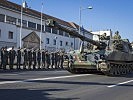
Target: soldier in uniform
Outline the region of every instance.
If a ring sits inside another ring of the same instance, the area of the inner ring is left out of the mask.
[[[38,69],[41,69],[41,53],[40,48],[37,52],[37,57]]]
[[[57,57],[58,56],[57,52],[54,53],[55,57],[55,69],[57,69],[57,60],[58,62]]]
[[[42,54],[42,67],[45,68],[45,51],[43,49]]]
[[[55,61],[55,55],[53,51],[51,54],[51,68],[53,68]]]
[[[4,47],[2,47],[1,50],[1,65],[0,67],[2,70],[3,66],[3,59],[4,51]]]
[[[17,51],[17,69],[20,69],[21,61],[21,57],[22,53],[20,47],[19,47]]]
[[[31,48],[28,52],[28,66],[29,68],[27,69],[31,69],[32,61],[32,52]]]
[[[64,57],[64,53],[62,52],[60,52],[60,68],[64,69],[63,68]]]
[[[3,69],[6,69],[6,67],[8,63],[8,54],[7,47],[4,47],[4,51],[3,58]]]
[[[113,35],[113,39],[118,40],[122,39],[121,38],[121,36],[120,36],[118,31],[116,31],[114,37]]]
[[[55,67],[56,69],[59,68],[59,52],[55,52]]]
[[[9,65],[10,69],[13,69],[14,62],[16,54],[16,50],[15,52],[14,47],[12,47],[12,48],[9,52]]]
[[[48,51],[46,51],[46,65],[49,70],[50,62],[50,55]]]
[[[100,35],[100,40],[106,40],[107,38],[106,33],[102,33],[104,34]]]
[[[34,50],[33,53],[33,69],[37,68],[36,67],[36,50]]]
[[[28,63],[27,60],[28,62],[28,54],[27,49],[24,49],[23,55],[24,57],[24,62],[23,67],[25,70]]]

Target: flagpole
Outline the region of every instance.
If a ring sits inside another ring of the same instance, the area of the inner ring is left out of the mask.
[[[42,2],[41,14],[41,25],[40,38],[40,51],[41,49],[41,43],[42,37],[41,39],[42,31],[42,16],[43,8],[43,4]]]
[[[20,49],[22,47],[21,44],[22,31],[22,21],[23,17],[22,19],[23,15],[23,0],[22,0],[21,9],[21,17],[20,30]]]

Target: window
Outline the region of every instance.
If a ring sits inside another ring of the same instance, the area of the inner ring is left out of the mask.
[[[68,46],[68,42],[66,42],[66,46]]]
[[[65,32],[65,36],[68,37],[69,37],[69,33]]]
[[[42,25],[42,31],[44,31],[44,25]]]
[[[49,38],[46,38],[46,44],[49,44]]]
[[[70,35],[70,38],[74,38],[74,36]]]
[[[0,22],[4,22],[5,18],[5,15],[1,14],[0,15]]]
[[[71,47],[73,47],[73,42],[71,42]]]
[[[56,45],[56,39],[53,40],[53,45]]]
[[[27,27],[27,22],[28,21],[24,20],[22,22],[23,27]],[[21,19],[18,19],[18,24],[21,25]]]
[[[62,46],[62,41],[60,41],[60,46]]]
[[[1,28],[0,30],[0,39],[1,37]]]
[[[52,29],[52,33],[57,34],[57,30],[58,29],[54,28]]]
[[[41,30],[41,25],[39,24],[37,24],[37,30]]]
[[[8,39],[13,39],[13,32],[9,31],[8,35]]]
[[[16,18],[9,16],[8,17],[7,15],[6,20],[7,23],[16,24]]]
[[[27,27],[32,28],[36,29],[36,23],[30,22],[29,20],[28,25],[29,26]]]
[[[39,24],[37,24],[37,30],[41,30],[41,25]],[[44,25],[42,25],[42,31],[44,31]]]
[[[59,30],[59,35],[62,35],[63,37],[63,31],[61,30]]]
[[[51,28],[47,26],[45,27],[45,31],[51,33]]]

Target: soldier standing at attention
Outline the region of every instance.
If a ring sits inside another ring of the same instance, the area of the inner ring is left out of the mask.
[[[42,66],[44,70],[45,67],[45,51],[43,49],[42,54]]]
[[[50,53],[49,55],[48,51],[46,51],[46,65],[49,70],[50,62]]]
[[[51,68],[53,68],[55,60],[55,56],[53,51],[51,54]]]
[[[60,66],[63,70],[63,68],[64,56],[63,50],[60,54]]]
[[[60,68],[60,52],[57,52],[57,68]]]
[[[3,61],[3,69],[6,69],[6,67],[8,63],[8,54],[7,47],[4,48]]]
[[[28,58],[28,53],[26,48],[25,48],[23,53],[24,59],[23,69],[26,69]]]
[[[22,56],[21,51],[20,46],[17,51],[17,69],[20,69],[21,61],[21,54]]]
[[[36,69],[36,50],[34,50],[33,53],[33,69]]]
[[[57,69],[58,59],[58,54],[59,53],[55,52],[55,69]]]
[[[32,61],[32,50],[29,50],[28,53],[28,66],[29,68],[27,69],[31,69]]]
[[[14,62],[16,54],[16,50],[15,52],[14,47],[12,47],[12,48],[9,52],[9,65],[10,69],[13,69]]]
[[[37,53],[37,59],[38,65],[38,69],[41,69],[41,53],[40,48]]]
[[[4,48],[2,46],[1,51],[1,63],[0,67],[2,70],[3,66],[3,58],[4,52]]]

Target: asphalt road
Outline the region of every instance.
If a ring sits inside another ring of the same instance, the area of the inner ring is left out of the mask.
[[[40,70],[32,71],[4,71],[0,70],[0,100],[133,100],[133,74],[125,75],[127,76],[115,77],[111,77],[100,74],[71,74],[65,70],[48,70],[38,71]]]

